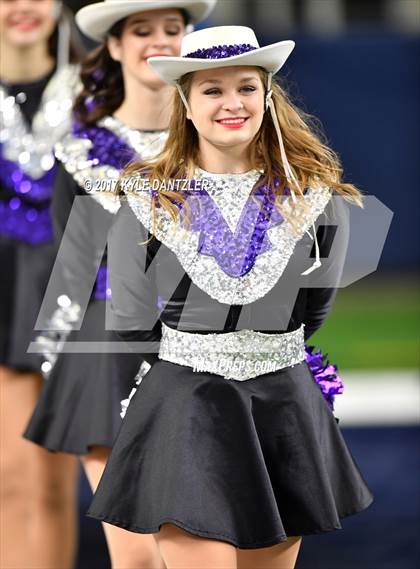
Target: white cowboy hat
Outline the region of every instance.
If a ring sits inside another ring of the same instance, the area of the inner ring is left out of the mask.
[[[180,78],[187,73],[205,69],[232,66],[260,66],[270,73],[274,74],[283,66],[295,46],[295,42],[288,40],[279,42],[264,47],[260,47],[254,32],[251,28],[240,26],[219,26],[193,32],[183,37],[180,57],[169,57],[159,56],[148,59],[148,63],[161,78],[169,84],[176,85]]]
[[[149,0],[104,0],[104,1],[86,6],[79,10],[76,15],[76,22],[83,33],[89,37],[97,41],[102,41],[111,27],[120,20],[136,13],[145,11],[172,8],[184,9],[189,15],[193,24],[205,19],[213,9],[218,0],[157,0],[153,1]]]

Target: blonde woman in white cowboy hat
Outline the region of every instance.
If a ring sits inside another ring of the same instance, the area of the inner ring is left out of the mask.
[[[82,64],[81,75],[83,89],[74,106],[74,119],[70,132],[55,146],[59,165],[52,207],[57,240],[67,247],[65,257],[58,259],[66,278],[65,286],[53,296],[63,303],[52,316],[53,323],[67,319],[71,332],[66,341],[80,343],[115,342],[114,332],[105,329],[105,308],[109,295],[106,272],[106,235],[118,208],[118,200],[105,192],[100,184],[114,181],[123,167],[135,159],[150,159],[160,152],[167,137],[173,91],[147,64],[148,57],[157,54],[175,56],[180,52],[181,41],[189,26],[205,18],[215,4],[215,0],[128,0],[124,1],[108,0],[82,8],[75,17],[82,31],[101,43]],[[128,396],[141,361],[137,355],[114,353],[63,353],[46,362],[50,370],[37,406],[24,436],[48,450],[80,456],[93,491],[97,486],[121,422],[121,401]],[[125,569],[143,567],[161,567],[162,563],[153,539],[149,536],[134,536],[118,528],[107,526],[105,531],[113,567]],[[91,296],[82,320],[77,313],[77,305],[81,306]],[[93,291],[89,275],[93,269],[96,282]],[[71,223],[67,224],[71,209]]]
[[[361,206],[361,194],[352,184],[343,183],[338,158],[307,125],[307,117],[294,107],[273,77],[291,54],[295,43],[286,41],[260,48],[250,27],[214,27],[185,36],[180,57],[155,57],[149,63],[164,80],[177,87],[167,144],[157,162],[134,164],[120,182],[127,195],[109,236],[109,264],[114,328],[152,365],[133,397],[88,515],[136,533],[153,534],[168,569],[237,568],[293,569],[303,536],[341,529],[340,519],[368,508],[374,498],[345,443],[334,416],[305,361],[304,343],[321,325],[331,308],[342,271],[348,240],[348,202]],[[331,223],[336,233],[331,243]]]

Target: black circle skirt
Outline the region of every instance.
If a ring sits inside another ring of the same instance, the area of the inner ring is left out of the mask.
[[[0,321],[0,365],[5,365],[22,372],[33,372],[40,373],[43,359],[39,354],[27,352],[30,343],[40,333],[34,330],[56,255],[56,248],[53,243],[49,242],[34,246],[4,238],[0,238],[0,259],[3,272],[0,287],[1,298]]]
[[[159,360],[144,377],[129,407],[100,484],[87,515],[134,532],[157,533],[163,523],[171,523],[195,535],[225,541],[239,548],[258,548],[271,546],[284,541],[289,537],[321,533],[342,528],[340,519],[365,509],[373,502],[373,496],[344,440],[336,420],[305,362],[245,381],[227,380],[211,373],[195,372],[191,368]]]

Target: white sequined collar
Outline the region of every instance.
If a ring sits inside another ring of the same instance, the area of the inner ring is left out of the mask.
[[[3,87],[0,87],[0,120],[1,126],[0,141],[3,145],[3,157],[19,165],[23,172],[34,179],[39,179],[54,166],[54,158],[53,149],[54,145],[70,127],[71,119],[71,111],[74,99],[81,88],[79,77],[79,67],[75,65],[69,65],[57,71],[49,81],[42,96],[41,105],[34,117],[30,130],[23,117],[20,107],[13,96],[9,96]]]
[[[132,129],[127,126],[114,116],[106,116],[97,123],[98,127],[106,128],[115,134],[135,150],[138,156],[145,160],[153,160],[161,151],[168,136],[168,130],[160,130],[152,131]]]
[[[80,187],[84,190],[107,211],[114,214],[119,210],[120,204],[119,200],[115,193],[117,182],[120,177],[121,170],[108,164],[96,164],[95,159],[89,158],[89,152],[93,146],[92,141],[87,138],[80,138],[69,132],[55,147],[55,154]],[[161,152],[168,136],[168,131],[139,131],[128,127],[114,117],[108,116],[98,121],[97,127],[106,129],[114,134],[132,149],[134,154],[145,160],[152,160]]]
[[[192,230],[188,231],[179,225],[178,220],[174,222],[168,212],[163,208],[157,208],[157,224],[153,223],[151,211],[151,195],[145,192],[127,195],[128,202],[132,210],[141,223],[175,254],[179,262],[194,284],[214,299],[223,303],[241,305],[252,303],[266,295],[276,284],[284,271],[297,243],[325,208],[332,194],[328,188],[318,187],[309,189],[305,196],[305,202],[309,207],[299,212],[300,220],[299,231],[293,228],[291,222],[286,219],[269,227],[267,233],[271,245],[267,250],[256,257],[251,269],[242,276],[232,276],[224,271],[213,256],[199,253],[199,247],[202,242],[200,232]],[[213,200],[218,193],[217,204],[227,223],[232,227],[234,222],[241,215],[245,198],[248,198],[261,173],[255,171],[244,180],[237,180],[236,184],[231,180],[228,191],[222,192],[218,184],[225,183],[228,178],[211,176],[212,188],[206,190]],[[281,203],[288,212],[293,212],[296,206],[291,205],[289,196]],[[235,210],[233,215],[226,214],[229,209]],[[203,178],[209,178],[206,172]]]

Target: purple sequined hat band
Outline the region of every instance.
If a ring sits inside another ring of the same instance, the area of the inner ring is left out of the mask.
[[[257,49],[257,47],[250,44],[235,44],[231,45],[225,45],[213,46],[209,48],[199,49],[184,56],[185,58],[202,59],[207,59],[211,60],[216,59],[222,59],[240,55]]]

